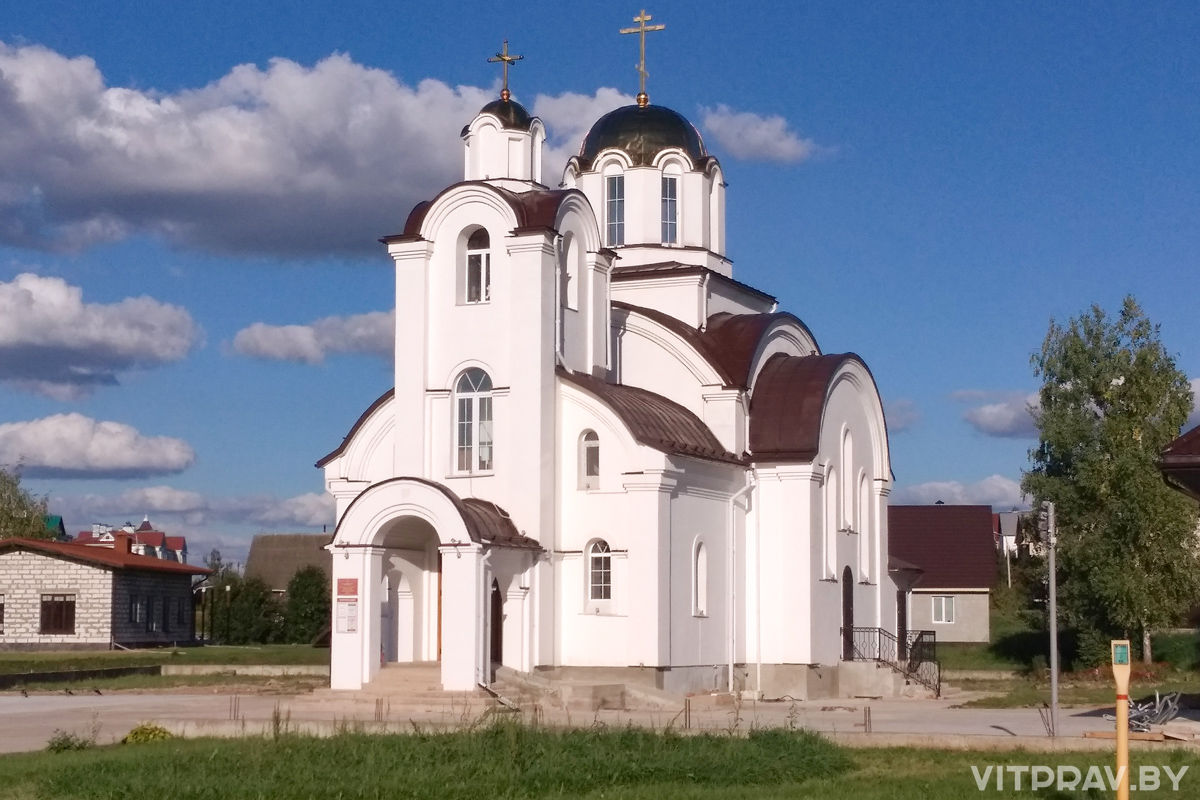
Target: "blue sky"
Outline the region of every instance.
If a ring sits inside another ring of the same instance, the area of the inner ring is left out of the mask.
[[[339,4],[45,2],[0,6],[0,463],[22,462],[27,486],[48,496],[73,530],[149,516],[160,527],[189,537],[195,557],[215,546],[239,558],[258,531],[318,530],[333,518],[314,461],[337,445],[360,412],[390,384],[386,331],[393,278],[377,237],[400,229],[412,204],[461,177],[460,127],[498,91],[499,70],[486,62],[506,37],[525,58],[512,71],[513,94],[550,127],[548,164],[561,165],[593,120],[636,93],[637,38],[617,35],[640,9],[609,3],[458,3],[451,7],[348,0]],[[1029,365],[1052,317],[1063,321],[1095,303],[1114,311],[1126,292],[1137,296],[1186,374],[1200,378],[1200,326],[1193,296],[1200,265],[1200,9],[1195,3],[768,3],[662,2],[647,9],[667,29],[648,38],[649,95],[695,121],[728,177],[728,242],[736,277],[771,293],[809,325],[825,352],[855,351],[870,364],[888,407],[897,501],[1016,503],[1032,429],[1023,406],[1037,385]]]

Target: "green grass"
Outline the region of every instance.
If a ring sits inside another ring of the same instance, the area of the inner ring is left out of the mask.
[[[54,671],[163,664],[232,665],[262,664],[266,665],[329,664],[330,652],[328,648],[316,648],[306,645],[264,645],[260,646],[206,646],[119,651],[0,651],[0,675],[33,671]]]
[[[259,693],[301,693],[310,692],[314,689],[328,687],[330,679],[320,676],[263,676],[241,675],[226,672],[217,674],[195,675],[129,675],[111,678],[89,678],[84,680],[65,682],[37,682],[23,683],[13,689],[3,690],[11,693],[22,689],[32,692],[64,693],[68,689],[75,694],[86,694],[97,688],[102,692],[113,691],[152,691],[185,688],[225,687],[231,691],[238,688],[252,689]]]
[[[66,752],[0,756],[0,798],[89,799],[167,796],[181,800],[260,798],[562,798],[795,798],[853,797],[857,800],[958,800],[979,795],[971,768],[992,765],[1068,764],[1081,769],[1111,762],[1107,753],[1055,754],[952,752],[910,749],[847,750],[809,733],[777,730],[753,732],[747,737],[715,735],[685,736],[630,729],[559,732],[502,724],[470,732],[379,736],[348,733],[325,740],[287,735],[272,739],[226,740],[176,740]],[[1200,772],[1200,758],[1177,751],[1135,751],[1134,765],[1190,766],[1180,796]],[[1037,797],[1085,797],[1039,793]]]

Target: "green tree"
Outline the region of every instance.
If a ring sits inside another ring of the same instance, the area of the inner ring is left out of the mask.
[[[1097,306],[1062,327],[1052,320],[1041,350],[1031,358],[1035,373],[1042,379],[1038,417],[1039,445],[1030,452],[1032,467],[1023,475],[1022,488],[1037,501],[1050,500],[1057,505],[1060,599],[1066,622],[1078,630],[1081,659],[1095,662],[1106,655],[1107,639],[1117,634],[1141,633],[1144,659],[1150,661],[1149,635],[1153,629],[1175,623],[1190,605],[1200,584],[1200,563],[1196,540],[1197,516],[1194,504],[1166,486],[1156,467],[1160,451],[1178,434],[1193,404],[1190,384],[1160,341],[1159,328],[1147,318],[1132,297],[1126,297],[1115,320]]]
[[[19,471],[0,468],[0,538],[24,537],[45,539],[53,536],[52,532],[47,529],[44,519],[47,509],[46,498],[38,498],[21,487]]]
[[[279,602],[265,582],[258,578],[244,578],[232,573],[226,579],[230,588],[225,599],[227,617],[217,616],[218,638],[223,633],[225,643],[235,645],[275,643],[282,639],[283,619]]]
[[[298,569],[288,583],[285,613],[285,640],[290,643],[309,643],[330,624],[331,603],[329,581],[324,571],[314,565]]]

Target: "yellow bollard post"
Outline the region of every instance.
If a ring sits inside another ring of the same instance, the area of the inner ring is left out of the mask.
[[[1130,644],[1128,640],[1111,640],[1112,666],[1116,687],[1116,766],[1118,779],[1116,800],[1129,800],[1130,785],[1129,770],[1128,724],[1130,667]]]

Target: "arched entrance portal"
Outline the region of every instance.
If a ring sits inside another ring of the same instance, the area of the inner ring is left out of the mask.
[[[425,520],[414,516],[402,516],[389,521],[380,529],[375,545],[383,550],[378,612],[381,663],[435,661],[439,659],[440,628],[440,589],[441,579],[438,552],[439,539],[433,526]]]
[[[490,665],[491,677],[494,677],[495,667],[503,663],[503,655],[504,599],[497,581],[493,579],[491,583],[489,620],[490,634]]]
[[[841,578],[842,588],[842,659],[846,661],[854,661],[854,581],[851,569],[848,565],[843,571]]]

